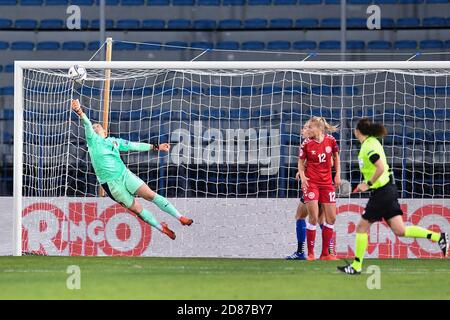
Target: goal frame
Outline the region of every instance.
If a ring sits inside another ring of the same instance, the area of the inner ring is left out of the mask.
[[[187,70],[218,69],[224,70],[229,69],[241,69],[260,70],[266,69],[275,70],[306,70],[310,69],[339,70],[345,69],[362,70],[385,70],[426,69],[450,69],[450,61],[109,61],[15,61],[14,66],[14,158],[13,170],[14,174],[13,181],[13,256],[22,256],[22,212],[23,162],[23,69],[68,69],[75,64],[86,68],[107,69],[158,69]]]

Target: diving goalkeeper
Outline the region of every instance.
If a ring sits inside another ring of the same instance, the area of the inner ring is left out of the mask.
[[[191,225],[193,220],[181,215],[178,211],[167,199],[151,190],[144,182],[127,168],[120,157],[120,151],[143,151],[156,150],[168,152],[171,146],[166,143],[158,145],[156,144],[138,143],[112,137],[107,137],[105,130],[100,124],[92,124],[83,111],[78,100],[72,100],[71,106],[73,110],[81,119],[85,128],[85,134],[91,161],[98,180],[101,185],[111,199],[120,204],[134,213],[144,221],[168,236],[173,240],[175,239],[175,233],[169,229],[166,223],[157,221],[154,216],[137,201],[136,196],[140,196],[146,200],[151,201],[163,211],[168,213],[180,221],[182,225]]]

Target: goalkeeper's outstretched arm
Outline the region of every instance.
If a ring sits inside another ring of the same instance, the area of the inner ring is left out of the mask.
[[[151,150],[158,151],[163,151],[167,152],[170,150],[170,146],[168,143],[158,144],[157,143],[149,144],[147,143],[133,142],[121,139],[121,141],[119,145],[119,151],[147,151]]]
[[[71,105],[72,109],[81,119],[84,125],[85,129],[86,138],[91,138],[95,133],[93,129],[92,124],[91,122],[83,111],[80,104],[78,99],[74,100],[72,100]]]

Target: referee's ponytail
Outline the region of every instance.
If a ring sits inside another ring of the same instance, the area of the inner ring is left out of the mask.
[[[375,123],[371,121],[371,120],[367,118],[362,118],[364,119],[359,120],[357,124],[356,129],[361,132],[361,134],[368,136],[372,136],[374,137],[381,138],[387,135],[387,130],[383,124]]]

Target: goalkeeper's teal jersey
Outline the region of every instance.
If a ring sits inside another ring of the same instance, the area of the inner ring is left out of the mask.
[[[85,128],[85,132],[88,149],[92,164],[98,180],[101,184],[112,181],[120,177],[126,169],[126,166],[123,162],[120,156],[120,151],[148,151],[151,149],[151,145],[146,143],[137,143],[118,138],[110,137],[104,138],[94,132],[90,121],[84,113],[82,119]]]

